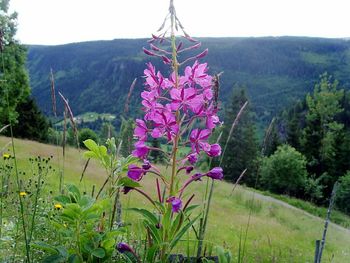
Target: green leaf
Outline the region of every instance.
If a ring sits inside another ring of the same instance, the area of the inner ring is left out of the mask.
[[[181,238],[188,230],[198,219],[201,215],[200,213],[199,215],[188,223],[183,227],[182,228],[177,234],[171,242],[170,245],[170,249],[173,249],[180,240]]]
[[[68,263],[80,263],[84,262],[82,260],[79,256],[79,255],[76,254],[72,254],[68,259]]]
[[[66,262],[66,258],[59,254],[55,254],[44,258],[41,262],[44,263],[64,263]]]
[[[182,213],[178,213],[175,219],[172,224],[170,232],[170,237],[173,237],[176,233],[177,231],[180,227],[181,222],[179,221],[183,220],[184,216],[184,214]]]
[[[98,258],[104,258],[106,254],[104,249],[102,248],[98,248],[94,249],[91,253],[92,255]]]
[[[80,200],[81,196],[79,189],[74,185],[73,184],[69,184],[67,187],[67,189],[69,192],[70,193],[74,196],[75,200],[75,202],[78,202]]]
[[[96,153],[97,151],[98,153],[98,146],[95,141],[92,140],[92,139],[88,139],[84,141],[83,142],[87,149],[89,149],[91,151]]]
[[[99,146],[99,152],[101,157],[107,156],[107,148],[106,147],[102,145],[103,146]]]
[[[71,202],[70,198],[64,195],[62,195],[54,197],[54,200],[58,202],[63,204],[64,205]]]
[[[91,207],[94,203],[95,200],[89,196],[83,195],[85,196],[81,197],[78,203],[82,208],[87,209]]]
[[[136,182],[131,179],[127,177],[123,177],[121,178],[120,178],[117,184],[118,186],[122,186],[134,188],[137,187],[141,187],[141,185],[137,182]]]
[[[154,245],[153,246],[147,249],[146,260],[146,262],[154,262],[155,257],[158,250],[158,246]]]
[[[41,250],[54,254],[58,254],[59,252],[56,247],[51,245],[44,242],[39,241],[37,242],[36,242],[32,244],[31,245],[31,246],[40,250]]]
[[[187,210],[182,211],[187,214],[194,209],[200,206],[198,205],[190,205],[192,206],[189,206],[185,209]]]
[[[84,152],[83,156],[85,156],[83,157],[87,159],[91,158],[94,159],[98,159],[98,155],[94,152],[90,151],[85,151],[87,152]]]
[[[159,222],[156,216],[152,213],[145,209],[133,208],[128,208],[130,209],[126,209],[128,210],[136,212],[142,215],[143,215],[144,218],[151,223],[155,225],[157,225]]]
[[[115,239],[111,238],[107,239],[106,239],[102,241],[101,245],[104,249],[109,250],[111,248],[115,249],[114,248],[116,243]]]
[[[148,228],[153,239],[156,243],[158,245],[162,244],[162,240],[160,236],[159,231],[155,226],[156,225],[154,225],[148,221],[145,220],[144,223],[145,227]]]
[[[82,209],[78,205],[73,203],[74,204],[67,204],[61,215],[61,217],[70,219],[74,221],[75,220],[80,218],[82,213]]]

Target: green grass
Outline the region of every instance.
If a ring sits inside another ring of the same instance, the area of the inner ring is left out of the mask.
[[[264,194],[285,202],[293,206],[301,209],[315,216],[321,217],[322,218],[326,218],[328,208],[324,207],[319,207],[309,202],[295,198],[287,196],[274,194],[266,191],[258,191],[263,194]],[[350,228],[350,217],[347,215],[335,209],[333,209],[331,213],[331,221],[342,226],[346,228]]]
[[[240,235],[245,235],[248,219],[250,223],[246,243],[245,262],[313,262],[315,239],[321,239],[324,222],[308,216],[297,210],[287,208],[279,204],[255,196],[253,191],[239,186],[231,197],[232,184],[224,182],[216,182],[212,205],[210,212],[206,242],[207,247],[219,245],[230,249],[236,262],[239,248]],[[82,157],[82,153],[68,147],[65,162],[65,182],[73,182],[79,185],[83,191],[91,191],[92,184],[101,185],[105,177],[105,171],[96,163],[92,162],[87,169],[85,180],[79,184],[79,180],[85,161]],[[52,166],[57,170],[63,166],[61,148],[24,140],[15,140],[15,143],[20,170],[29,169],[27,159],[36,156],[53,156]],[[333,256],[333,262],[347,262],[350,254],[350,233],[330,226],[327,236],[327,241],[324,253],[323,262],[330,262]],[[127,195],[122,195],[122,201],[123,207],[143,207],[149,204],[136,192],[132,191]],[[206,180],[195,182],[187,191],[188,195],[195,193],[195,203],[201,203],[203,194],[205,190]],[[156,190],[153,176],[147,173],[142,182],[144,191],[148,192],[152,197],[156,198]],[[139,222],[137,215],[124,211],[124,218],[138,229],[136,222]],[[58,186],[58,175],[54,173],[47,179],[49,184],[54,188]],[[0,137],[0,149],[11,139],[4,137]],[[140,238],[139,231],[134,237]],[[193,235],[190,235],[189,239],[193,239]],[[182,249],[182,254],[187,250]],[[188,175],[183,175],[184,179]]]

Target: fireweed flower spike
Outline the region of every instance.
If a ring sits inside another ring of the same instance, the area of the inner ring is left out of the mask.
[[[162,244],[169,244],[176,233],[187,222],[183,220],[173,222],[177,216],[173,216],[174,213],[181,213],[179,218],[186,214],[186,208],[193,199],[193,194],[183,208],[182,201],[182,195],[189,184],[195,181],[201,181],[202,177],[208,177],[214,180],[223,180],[223,172],[220,167],[216,167],[206,172],[194,173],[196,162],[204,154],[210,157],[218,157],[221,153],[221,148],[219,144],[210,144],[208,140],[216,126],[221,125],[217,112],[216,94],[213,89],[214,78],[208,72],[208,64],[198,61],[207,55],[208,50],[196,50],[202,47],[200,43],[189,36],[185,31],[176,14],[172,0],[170,0],[169,13],[156,36],[152,35],[149,48],[143,48],[144,54],[161,59],[166,64],[171,65],[170,74],[162,74],[151,62],[147,63],[144,72],[144,89],[141,93],[143,117],[136,120],[134,136],[137,140],[132,155],[144,161],[141,165],[130,164],[128,168],[127,176],[131,179],[140,183],[145,174],[156,175],[157,202],[153,200],[153,195],[145,193],[137,187],[124,186],[124,194],[132,190],[140,193],[154,205],[152,212],[156,211],[163,232],[150,238]],[[166,160],[170,167],[170,171],[168,175],[147,160],[149,152],[155,150],[164,150],[151,147],[149,139],[152,138],[167,143]],[[159,258],[162,262],[166,262],[172,248],[159,244]],[[185,39],[177,42],[175,35],[181,33]],[[186,157],[180,157],[178,152],[182,146]],[[184,57],[187,51],[191,51],[191,57]],[[128,246],[121,244],[121,250],[127,250]],[[188,65],[190,61],[194,61],[192,65]],[[195,56],[192,52],[198,52]],[[186,67],[180,69],[182,65]],[[154,225],[154,221],[149,223]],[[182,175],[185,179],[181,180]]]

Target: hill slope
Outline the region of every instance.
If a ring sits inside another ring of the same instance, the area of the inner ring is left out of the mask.
[[[320,74],[326,71],[336,77],[345,88],[350,88],[350,42],[342,39],[330,39],[295,37],[267,37],[263,38],[201,38],[203,48],[209,48],[209,54],[205,59],[209,64],[211,73],[216,73],[224,71],[221,81],[221,99],[226,102],[235,83],[247,86],[248,92],[252,100],[254,108],[260,122],[266,123],[281,109],[301,97],[312,89]],[[33,94],[46,114],[51,112],[49,71],[52,67],[56,74],[56,88],[61,91],[69,100],[74,112],[78,114],[89,111],[114,113],[118,115],[122,112],[130,85],[134,78],[138,78],[138,82],[131,99],[131,115],[138,115],[139,109],[139,95],[143,82],[141,78],[145,64],[150,59],[142,53],[142,47],[147,45],[146,39],[122,39],[124,40],[101,41],[78,43],[56,46],[29,46],[28,61],[28,66]],[[161,62],[155,61],[157,68],[165,69]]]
[[[206,238],[206,244],[223,245],[232,251],[233,255],[237,260],[240,235],[244,234],[250,216],[250,224],[247,239],[246,262],[313,262],[315,240],[321,238],[324,223],[322,219],[312,217],[303,211],[292,209],[287,205],[269,197],[262,196],[242,187],[238,187],[232,196],[229,196],[233,185],[220,181],[216,186],[209,221],[209,227]],[[323,258],[324,262],[329,262],[333,256],[333,262],[347,262],[350,251],[350,233],[344,229],[330,225],[327,236],[327,241]],[[52,165],[57,168],[60,159],[61,149],[57,147],[24,140],[14,140],[21,170],[25,169],[25,164],[30,156],[48,156],[53,155]],[[81,157],[82,153],[70,148],[67,152],[65,168],[66,182],[78,182],[84,163]],[[79,186],[89,192],[92,184],[100,185],[104,180],[104,171],[92,162],[87,171],[86,178]],[[123,207],[141,207],[147,203],[136,192],[132,192],[127,195],[123,195]],[[196,203],[201,202],[201,195],[204,191],[205,183],[192,184],[192,190],[196,195]],[[144,191],[152,193],[154,188],[153,178],[147,175],[142,182]],[[0,150],[8,142],[10,138],[0,137]],[[58,178],[49,178],[50,184],[54,185]],[[129,215],[127,221],[135,222]]]

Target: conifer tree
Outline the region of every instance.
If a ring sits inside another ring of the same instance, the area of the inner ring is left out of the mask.
[[[240,117],[236,127],[234,129],[231,137],[227,145],[222,164],[226,180],[232,181],[236,181],[245,168],[247,172],[242,180],[249,185],[254,185],[255,182],[256,160],[258,152],[258,146],[255,126],[253,120],[253,116],[250,110],[250,106],[248,105]],[[221,142],[223,146],[227,140],[231,126],[241,108],[248,99],[245,92],[245,89],[236,85],[233,92],[232,98],[225,113],[223,133]]]
[[[309,174],[314,174],[318,177],[322,177],[321,184],[325,185],[325,196],[329,195],[335,182],[339,176],[335,174],[337,159],[339,156],[339,142],[342,141],[342,137],[344,133],[344,124],[337,121],[338,116],[343,110],[341,103],[344,96],[344,90],[337,90],[338,82],[336,81],[332,81],[330,76],[323,74],[319,83],[315,85],[314,91],[312,95],[308,94],[306,98],[307,110],[305,123],[305,127],[303,131],[302,142],[302,151],[306,156],[308,160],[308,170]]]

